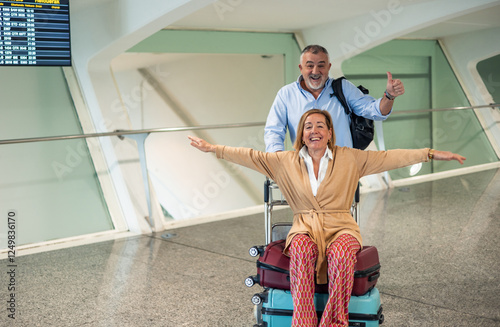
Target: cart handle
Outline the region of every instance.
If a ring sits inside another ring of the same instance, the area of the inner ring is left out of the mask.
[[[270,184],[270,180],[266,178],[265,182],[264,183],[264,202],[267,203],[269,202],[269,192]]]

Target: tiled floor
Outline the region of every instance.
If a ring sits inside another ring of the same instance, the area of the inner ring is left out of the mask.
[[[9,278],[6,259],[0,262],[3,272],[0,278],[0,295],[4,309],[0,311],[0,326],[252,326],[254,322],[251,296],[262,289],[257,285],[249,289],[244,284],[244,278],[255,273],[255,259],[248,255],[249,246],[264,243],[263,214],[254,215],[171,230],[157,235],[146,235],[24,256],[17,257],[16,320],[9,319],[7,308]],[[382,326],[500,326],[500,170],[489,170],[483,172],[361,195],[361,228],[365,243],[378,247],[382,267],[381,276],[376,287],[380,290],[385,320]],[[289,217],[289,210],[275,210],[274,218]],[[168,240],[161,236],[168,232],[176,235]]]

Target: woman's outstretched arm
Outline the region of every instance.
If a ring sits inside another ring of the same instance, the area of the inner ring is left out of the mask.
[[[409,150],[401,149],[396,149],[384,151],[349,151],[356,156],[356,160],[359,170],[360,176],[364,176],[404,167],[423,162],[427,162],[433,160],[453,161],[455,160],[462,164],[466,158],[464,156],[448,151],[443,151],[426,148]]]
[[[275,174],[282,165],[280,157],[277,153],[268,153],[244,147],[233,147],[221,145],[214,145],[200,138],[192,136],[188,136],[191,145],[201,151],[215,153],[218,159],[222,159],[257,171],[272,179],[275,179]]]

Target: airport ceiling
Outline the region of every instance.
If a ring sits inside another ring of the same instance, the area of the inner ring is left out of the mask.
[[[398,10],[404,10],[406,5],[421,3],[429,6],[429,10],[433,9],[435,1],[425,0],[355,0],[246,0],[218,0],[170,25],[165,28],[175,28],[221,30],[263,31],[270,32],[295,32],[304,29],[347,19],[360,15],[387,9],[388,5],[398,6]],[[476,11],[452,18],[426,27],[403,36],[410,38],[437,39],[453,35],[476,31],[500,26],[500,0],[497,4],[484,6]],[[95,6],[116,5],[117,0],[71,0],[71,12],[77,12]]]

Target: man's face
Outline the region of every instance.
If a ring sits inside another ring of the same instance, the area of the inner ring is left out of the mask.
[[[324,87],[325,83],[328,78],[328,75],[331,65],[326,54],[321,52],[317,54],[314,54],[310,52],[307,52],[302,55],[301,62],[299,65],[300,70],[306,85],[310,90],[320,90]]]

